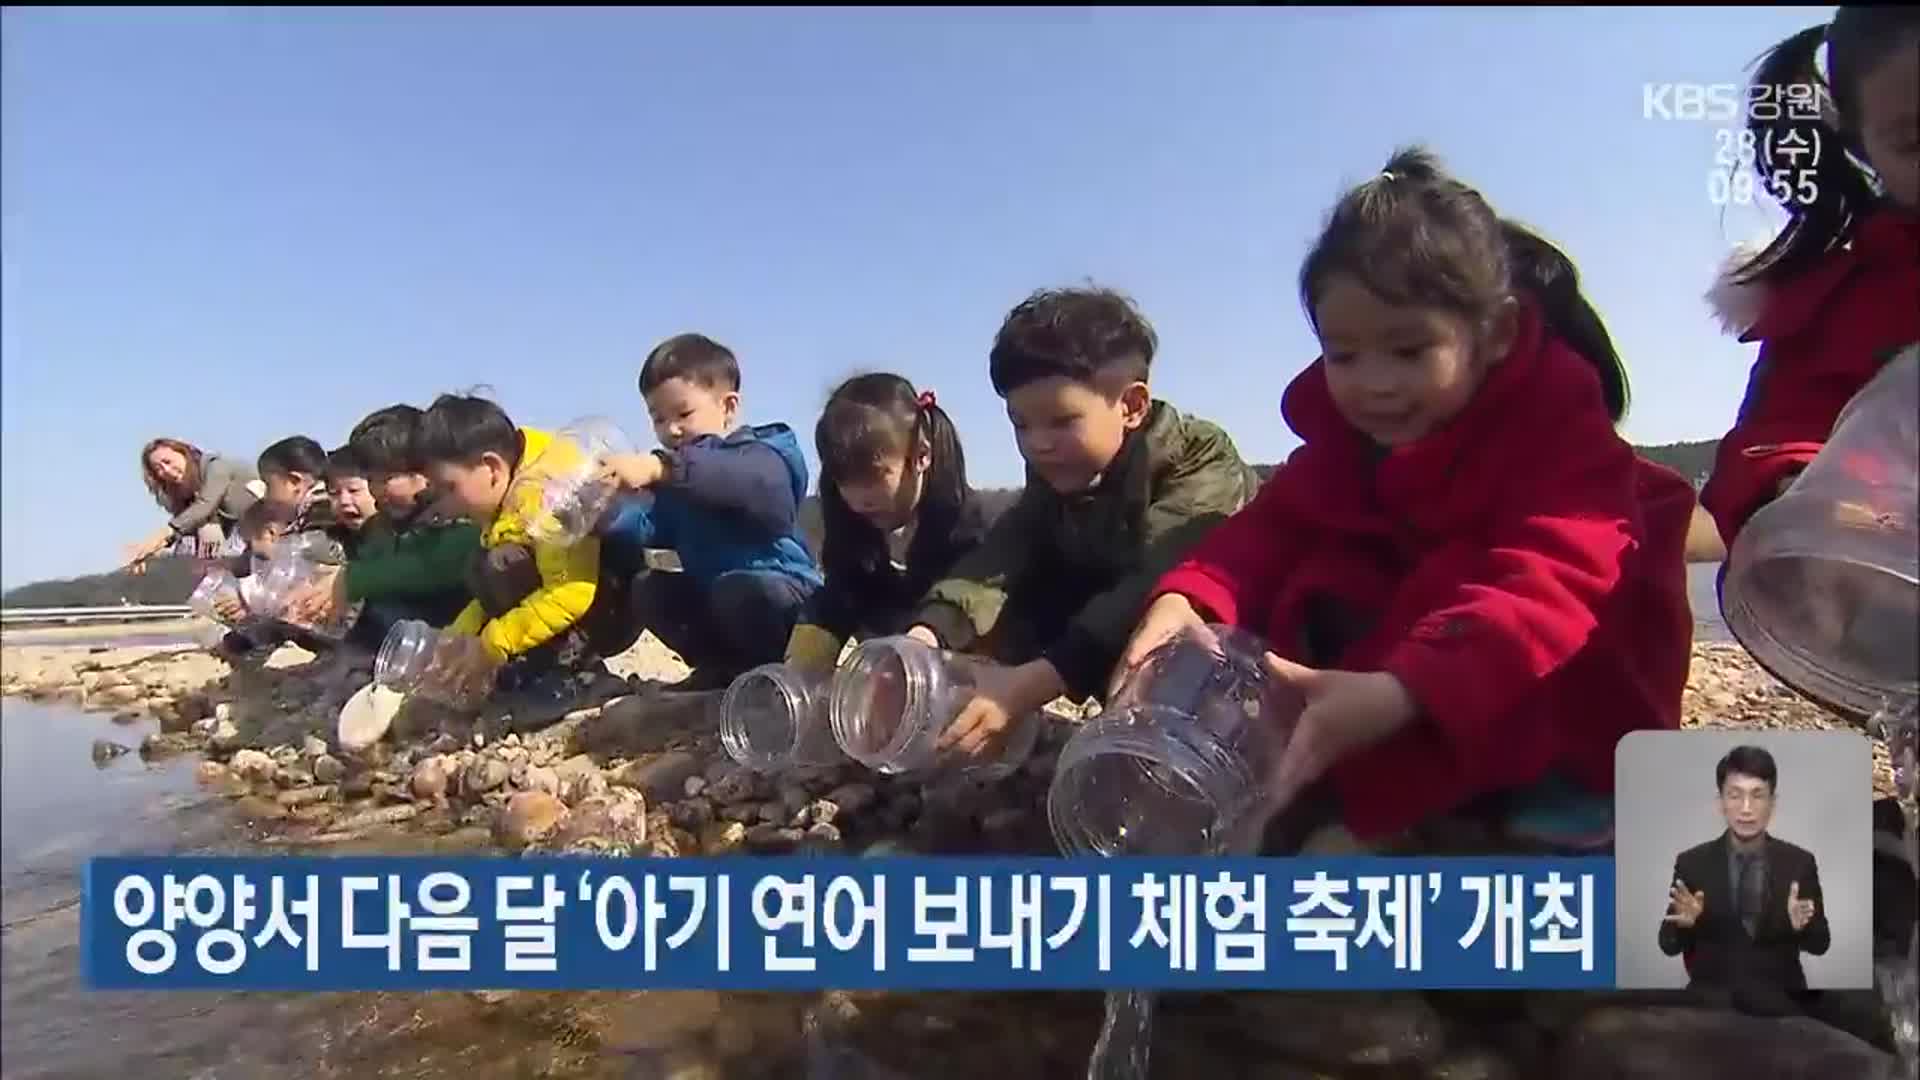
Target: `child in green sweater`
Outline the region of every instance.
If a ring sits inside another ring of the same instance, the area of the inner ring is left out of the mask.
[[[296,599],[303,614],[320,614],[334,606],[365,602],[364,610],[347,638],[351,644],[376,651],[395,622],[414,618],[438,627],[449,624],[471,600],[465,576],[481,548],[478,528],[464,521],[441,519],[426,503],[428,481],[414,453],[414,433],[420,410],[398,404],[369,415],[353,431],[346,446],[328,456],[327,483],[335,506],[372,507],[371,516],[347,511],[338,524],[352,530],[347,563],[328,588]]]

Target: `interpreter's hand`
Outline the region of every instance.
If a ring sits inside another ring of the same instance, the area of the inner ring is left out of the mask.
[[[128,546],[124,552],[128,566],[136,573],[144,573],[145,563],[164,549],[170,541],[172,534],[170,530],[162,530],[137,543]]]
[[[598,473],[599,480],[630,490],[645,490],[660,482],[665,476],[665,464],[658,455],[651,453],[610,455],[604,461]]]
[[[1276,769],[1273,788],[1276,805],[1288,804],[1340,760],[1395,733],[1415,718],[1418,708],[1412,694],[1397,677],[1383,672],[1365,673],[1307,668],[1270,652],[1265,655],[1265,665],[1271,676],[1301,693],[1306,705]]]
[[[1665,916],[1664,921],[1683,928],[1692,928],[1703,913],[1706,897],[1705,891],[1695,892],[1688,890],[1683,881],[1676,878],[1670,890],[1670,912]]]
[[[1814,918],[1816,911],[1815,901],[1800,898],[1798,882],[1794,881],[1790,887],[1787,904],[1788,914],[1791,927],[1796,932],[1803,930]]]
[[[1015,668],[982,663],[976,668],[974,694],[939,738],[936,746],[942,750],[953,750],[968,756],[980,756],[1004,736],[1018,719],[1043,706],[1064,691],[1065,686],[1050,661],[1038,660]]]
[[[923,625],[915,625],[906,632],[905,636],[921,643],[930,648],[937,649],[943,648],[937,634],[930,628]]]
[[[1111,675],[1106,696],[1109,700],[1116,695],[1127,677],[1153,651],[1183,632],[1191,630],[1206,640],[1212,636],[1199,612],[1185,595],[1169,592],[1155,600],[1147,609],[1134,631]]]

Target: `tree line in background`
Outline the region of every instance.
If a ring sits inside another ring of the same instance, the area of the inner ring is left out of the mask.
[[[13,608],[183,604],[197,582],[193,560],[169,556],[151,561],[145,574],[135,576],[122,570],[67,579],[49,580],[21,586],[0,595],[0,605]],[[1642,455],[1676,470],[1699,487],[1712,467],[1717,439],[1637,448]],[[800,511],[801,530],[810,545],[818,552],[822,534],[821,515],[816,497],[808,497]],[[980,494],[990,515],[996,516],[1018,498],[1018,489],[984,489]],[[1263,482],[1276,466],[1255,466]]]

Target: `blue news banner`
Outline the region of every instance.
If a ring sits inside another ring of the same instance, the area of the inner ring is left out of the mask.
[[[1217,989],[1610,988],[1614,981],[1613,860],[1605,858],[1410,859],[1406,858],[973,858],[639,859],[423,857],[114,857],[89,861],[83,898],[83,968],[95,989],[398,990],[457,989]]]

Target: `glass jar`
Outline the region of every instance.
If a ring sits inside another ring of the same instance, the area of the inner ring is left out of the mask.
[[[437,629],[422,620],[401,620],[393,625],[375,656],[374,683],[408,695],[415,694],[455,709],[471,712],[480,708],[492,692],[498,668],[478,637]]]
[[[1248,633],[1213,625],[1206,632],[1188,631],[1156,649],[1134,670],[1102,712],[1077,731],[1062,750],[1048,794],[1048,818],[1057,843],[1067,855],[1155,855],[1250,854],[1257,848],[1261,829],[1276,810],[1266,789],[1305,703],[1298,693],[1267,674],[1264,644]]]
[[[208,571],[199,581],[187,601],[188,607],[196,616],[225,625],[229,620],[218,611],[223,602],[245,606],[239,582],[227,568],[216,566]]]
[[[599,472],[609,457],[632,452],[634,446],[617,424],[603,416],[579,419],[556,432],[548,449],[528,469],[523,481],[538,485],[538,510],[529,517],[528,537],[538,543],[568,546],[592,535],[619,490],[616,486],[599,480]]]
[[[846,756],[881,773],[900,775],[942,774],[957,779],[985,782],[1001,779],[1015,771],[1033,751],[1042,721],[1037,712],[1014,718],[1008,729],[977,755],[937,748],[938,739],[973,695],[976,668],[989,661],[932,648],[909,636],[888,636],[863,642],[833,678],[828,716],[834,738]]]
[[[292,617],[287,604],[292,597],[313,589],[332,591],[337,575],[344,572],[345,555],[340,544],[322,532],[312,531],[284,539],[276,548],[264,572],[250,577],[258,579],[254,600],[249,602],[250,615],[279,620],[333,641],[344,638],[359,616],[365,604],[358,602],[341,606],[329,605],[323,617],[311,622]]]
[[[1734,540],[1721,585],[1721,607],[1729,630],[1761,665],[1794,689],[1838,712],[1863,720],[1891,699],[1901,700],[1920,692],[1920,532],[1915,529],[1920,482],[1920,344],[1900,353],[1846,405],[1823,449],[1782,494],[1756,512]]]
[[[829,693],[833,672],[804,672],[781,663],[771,663],[754,668],[735,679],[724,694],[720,708],[720,738],[727,752],[738,763],[759,772],[837,765],[844,761],[829,720]]]

